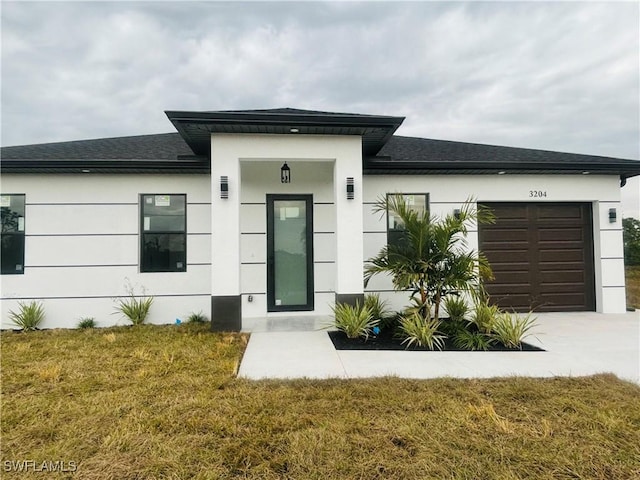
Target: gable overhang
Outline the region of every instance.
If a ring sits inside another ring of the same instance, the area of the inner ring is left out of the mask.
[[[316,135],[361,135],[363,156],[371,156],[377,154],[402,123],[405,117],[367,115],[304,111],[293,111],[283,112],[261,111],[198,112],[184,111],[165,111],[166,115],[195,154],[199,156],[210,156],[211,133],[240,134]]]

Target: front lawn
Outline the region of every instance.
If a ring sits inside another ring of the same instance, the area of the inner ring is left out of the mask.
[[[410,380],[387,378],[366,380],[290,381],[247,381],[234,378],[247,339],[244,335],[208,333],[206,325],[142,326],[79,331],[41,331],[24,334],[9,332],[2,333],[2,477],[12,478],[60,478],[30,470],[26,473],[8,473],[20,461],[72,463],[78,467],[72,478],[119,479],[165,478],[186,479],[249,478],[272,479],[418,478],[511,479],[529,478],[640,479],[640,388],[607,375],[576,379]]]

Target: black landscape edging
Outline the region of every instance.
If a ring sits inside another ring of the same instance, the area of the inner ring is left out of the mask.
[[[390,334],[382,334],[378,336],[370,336],[366,342],[363,338],[349,339],[342,331],[329,331],[328,334],[336,350],[362,350],[395,351],[430,351],[428,348],[412,346],[408,348],[403,344],[401,339],[395,338]],[[545,350],[530,344],[522,342],[522,349],[512,349],[499,345],[495,345],[486,350],[488,352],[498,352],[502,351],[507,352],[533,352],[540,351],[544,352]],[[477,351],[482,352],[482,350],[468,350],[457,348],[450,339],[446,339],[442,351],[455,351],[464,352]]]

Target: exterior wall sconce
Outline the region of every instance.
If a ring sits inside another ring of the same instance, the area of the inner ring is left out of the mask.
[[[220,179],[220,198],[223,199],[228,199],[229,191],[228,176],[221,176]]]
[[[459,209],[454,209],[453,214],[455,219],[460,219],[461,214],[461,210]]]
[[[346,182],[346,197],[349,201],[354,199],[354,178],[352,177],[347,177]]]
[[[617,219],[617,212],[615,208],[610,208],[609,211],[609,222],[611,223],[615,223]]]
[[[290,183],[291,179],[291,176],[290,169],[285,161],[280,170],[281,172],[281,183]]]

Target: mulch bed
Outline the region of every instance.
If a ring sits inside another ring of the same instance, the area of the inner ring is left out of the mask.
[[[392,330],[382,330],[378,336],[370,336],[366,341],[362,338],[354,339],[349,339],[342,331],[329,331],[328,334],[336,350],[379,350],[422,351],[430,351],[427,348],[414,346],[407,348],[406,344],[401,344],[402,340],[393,336]],[[525,351],[545,351],[544,349],[522,342],[522,349],[512,349],[496,344],[490,347],[487,351],[508,351],[512,352]],[[442,351],[470,351],[455,347],[451,339],[446,339]]]

